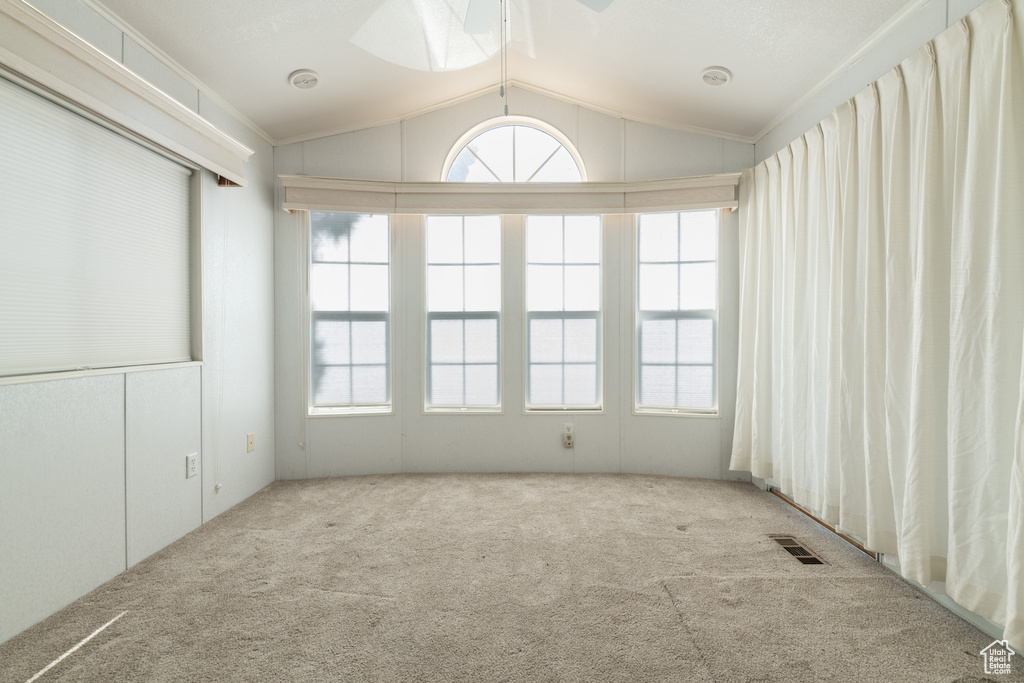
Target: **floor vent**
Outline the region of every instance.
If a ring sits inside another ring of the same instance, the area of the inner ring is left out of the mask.
[[[821,558],[807,548],[793,537],[784,535],[771,535],[770,537],[780,545],[784,549],[797,559],[804,564],[816,564],[821,565],[826,564]]]

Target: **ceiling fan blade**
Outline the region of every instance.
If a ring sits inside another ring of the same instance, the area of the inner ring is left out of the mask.
[[[499,0],[469,0],[464,26],[465,33],[473,35],[487,33],[493,29],[499,15]]]
[[[603,12],[611,4],[613,0],[577,0],[582,4],[596,12]]]

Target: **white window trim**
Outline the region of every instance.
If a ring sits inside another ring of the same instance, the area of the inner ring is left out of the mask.
[[[686,418],[722,419],[722,408],[720,404],[721,352],[720,318],[722,298],[722,277],[721,256],[723,244],[723,213],[729,207],[720,207],[718,217],[718,250],[716,274],[717,280],[715,313],[712,318],[714,335],[713,380],[713,395],[714,407],[709,409],[640,407],[639,402],[639,347],[638,342],[639,304],[638,239],[639,214],[649,212],[637,212],[632,215],[630,262],[633,295],[631,304],[632,332],[632,414],[639,416],[680,417]]]
[[[600,414],[605,412],[604,380],[605,376],[605,318],[607,286],[605,280],[606,271],[605,238],[605,215],[597,214],[600,224],[599,246],[601,259],[600,264],[600,301],[601,307],[596,316],[598,334],[596,371],[598,403],[593,406],[566,406],[548,405],[530,406],[529,401],[529,374],[530,370],[529,341],[530,312],[528,308],[528,268],[527,221],[524,215],[522,230],[523,285],[522,298],[523,374],[522,378],[523,402],[523,414]],[[571,311],[546,311],[537,313],[556,315],[560,313],[580,313]]]
[[[389,215],[389,260],[388,363],[388,395],[390,400],[387,405],[315,406],[312,393],[312,357],[310,349],[313,317],[309,276],[312,253],[310,228],[311,224],[309,211],[305,211],[300,221],[299,233],[303,246],[299,251],[303,256],[300,271],[303,299],[303,322],[300,335],[301,346],[302,387],[305,417],[312,418],[348,416],[384,416],[396,414],[396,356],[394,343],[395,339],[395,276],[397,243],[395,227],[395,215]]]
[[[498,328],[498,404],[494,406],[456,405],[435,405],[430,403],[429,381],[430,363],[429,359],[430,345],[429,325],[431,318],[427,297],[427,272],[428,262],[426,234],[426,221],[428,214],[421,217],[419,234],[421,239],[422,262],[420,266],[422,313],[421,327],[423,336],[420,352],[423,367],[422,378],[422,415],[465,415],[480,414],[495,415],[504,413],[504,396],[505,392],[504,371],[504,326],[505,322],[504,295],[505,260],[504,256],[505,216],[499,215],[500,274],[500,296],[501,309],[497,312]],[[447,215],[466,215],[464,214],[443,214]],[[465,312],[472,316],[474,312]]]
[[[470,141],[479,135],[492,129],[504,126],[512,126],[517,125],[535,128],[552,136],[568,151],[573,158],[580,172],[582,182],[587,182],[587,173],[581,157],[575,146],[567,136],[555,127],[542,120],[525,116],[514,115],[493,118],[476,125],[465,133],[450,150],[445,160],[439,180],[443,182],[447,180],[448,174],[456,158]]]

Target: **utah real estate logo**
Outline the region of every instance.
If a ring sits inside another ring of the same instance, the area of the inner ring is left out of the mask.
[[[1007,640],[996,640],[979,652],[984,658],[984,673],[990,675],[1007,674],[1011,674],[1011,658],[1015,653],[1009,646]]]

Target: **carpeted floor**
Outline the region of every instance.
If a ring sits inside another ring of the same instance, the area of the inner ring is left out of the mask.
[[[992,640],[858,551],[771,496],[747,484],[622,475],[399,475],[277,483],[0,647],[0,681],[24,682],[89,634],[124,611],[124,616],[39,678],[39,682],[188,681],[906,681],[1023,681],[1024,662],[1014,662],[1014,675],[986,677],[979,651]],[[803,565],[767,536],[774,533],[792,533],[826,561],[826,565]]]

